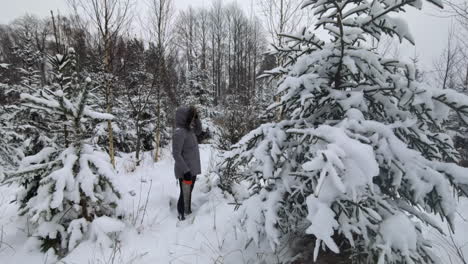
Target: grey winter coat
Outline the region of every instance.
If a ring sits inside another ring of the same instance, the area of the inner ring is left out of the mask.
[[[194,127],[188,129],[186,125],[188,121],[190,111],[190,107],[183,106],[176,109],[175,122],[176,126],[173,135],[172,151],[175,162],[174,170],[176,179],[181,179],[185,173],[190,172],[194,175],[200,174],[201,172],[200,156],[197,138],[196,135],[200,135],[202,131],[202,126],[200,120],[196,119]]]

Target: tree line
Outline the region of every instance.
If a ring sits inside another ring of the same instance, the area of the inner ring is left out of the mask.
[[[182,104],[195,104],[206,118],[214,117],[214,113],[223,111],[227,105],[256,105],[266,92],[265,82],[257,79],[260,73],[275,66],[275,58],[264,52],[267,48],[267,37],[259,17],[246,13],[238,4],[213,1],[209,7],[176,10],[172,0],[152,0],[147,3],[145,16],[137,15],[136,2],[129,0],[95,0],[89,1],[69,0],[70,15],[62,15],[51,12],[49,17],[41,18],[31,15],[24,15],[5,25],[0,25],[0,74],[3,84],[27,86],[32,89],[52,84],[54,78],[51,72],[50,56],[57,54],[66,54],[69,47],[73,47],[75,51],[76,71],[91,78],[97,85],[96,94],[97,102],[103,111],[116,116],[116,120],[110,121],[98,132],[98,142],[107,148],[113,163],[115,151],[135,152],[139,160],[141,151],[155,149],[155,159],[159,154],[159,148],[169,140],[168,130],[175,107]],[[15,99],[15,93],[10,90],[9,95],[3,90],[2,101]]]

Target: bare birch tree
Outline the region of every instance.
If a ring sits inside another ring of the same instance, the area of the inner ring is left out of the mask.
[[[264,26],[270,35],[272,45],[277,49],[279,49],[284,45],[283,40],[282,33],[290,32],[294,32],[302,23],[307,21],[308,17],[306,13],[302,9],[302,7],[304,0],[259,0],[258,4],[259,4],[260,11],[263,15],[264,19]],[[277,56],[277,60],[276,62],[277,66],[282,64],[283,62],[282,56]],[[281,119],[282,115],[281,107],[278,111],[277,119]],[[277,102],[280,97],[276,97]]]
[[[132,4],[131,0],[68,0],[69,5],[75,10],[79,11],[80,7],[93,23],[99,37],[98,44],[102,53],[104,69],[107,75],[105,81],[104,89],[105,95],[106,112],[111,114],[113,106],[113,64],[112,64],[114,43],[118,35],[124,31],[128,27],[131,20],[132,13],[131,15]],[[115,168],[115,160],[114,139],[112,121],[108,119],[108,149],[111,161]]]
[[[463,75],[463,90],[468,92],[468,1],[464,0],[447,0],[443,2],[448,8],[445,12],[454,18],[457,23],[457,29],[456,41],[460,44],[458,52],[461,57],[461,65],[459,65],[459,69],[457,71]]]
[[[283,45],[283,43],[280,33],[292,32],[296,30],[300,25],[308,19],[307,14],[302,11],[302,5],[305,0],[258,0],[258,4],[260,12],[263,16],[264,26],[270,36],[273,46],[279,47]]]
[[[153,76],[153,85],[155,89],[157,102],[156,105],[156,125],[154,135],[155,145],[154,160],[158,161],[160,153],[162,122],[163,117],[162,114],[163,103],[162,98],[163,94],[163,90],[165,87],[168,94],[173,94],[170,90],[169,86],[165,85],[165,81],[168,80],[168,73],[166,59],[166,53],[171,40],[172,20],[174,13],[174,9],[173,0],[150,0],[149,4],[150,10],[150,22],[151,27],[149,28],[150,36],[156,43],[156,55],[159,62],[155,66]],[[175,96],[170,96],[171,98],[175,98]]]

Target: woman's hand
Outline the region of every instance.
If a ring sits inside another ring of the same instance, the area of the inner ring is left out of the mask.
[[[186,181],[191,181],[192,179],[192,174],[189,170],[189,172],[186,172],[183,176],[183,180]]]
[[[193,182],[192,178],[193,178],[192,174],[190,171],[188,172],[183,175],[183,179],[182,181],[183,183],[191,185]]]

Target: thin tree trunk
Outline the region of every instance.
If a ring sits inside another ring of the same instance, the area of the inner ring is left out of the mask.
[[[161,95],[160,91],[161,87],[161,82],[159,82],[157,89],[157,96],[158,100],[157,107],[157,115],[156,113],[157,119],[155,131],[155,147],[154,160],[156,163],[159,159],[160,145],[160,137],[161,131],[160,133],[161,127]]]
[[[107,123],[108,129],[108,135],[109,153],[110,159],[113,167],[115,168],[115,156],[114,143],[113,132],[112,121],[108,119]],[[108,76],[106,79],[106,111],[108,114],[112,114],[112,94],[111,79],[110,81]],[[106,35],[105,52],[105,61],[104,61],[106,68],[107,73],[111,75],[110,49],[110,45],[109,41],[110,41]]]
[[[140,164],[140,158],[141,140],[141,131],[139,119],[140,113],[138,113],[138,116],[136,122],[137,137],[136,152],[136,165],[139,166]]]
[[[450,45],[447,51],[447,53],[446,68],[444,74],[443,84],[442,89],[446,89],[447,82],[450,70],[451,70],[451,52]]]
[[[465,92],[466,91],[468,90],[468,65],[467,63],[466,71],[466,75],[464,85]]]
[[[158,99],[157,116],[157,121],[155,137],[155,152],[154,159],[156,163],[159,159],[160,145],[160,138],[161,140],[160,134],[161,136],[160,129],[160,103]]]

